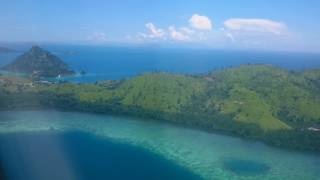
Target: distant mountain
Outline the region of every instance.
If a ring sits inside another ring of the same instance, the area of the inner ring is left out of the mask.
[[[16,58],[13,62],[7,65],[2,68],[4,70],[15,72],[33,74],[35,74],[41,77],[55,77],[59,75],[63,76],[64,75],[70,75],[74,74],[74,71],[70,70],[67,64],[63,62],[60,58],[41,48],[37,46],[33,46],[29,51]]]
[[[9,53],[16,52],[16,50],[4,47],[0,47],[0,53]]]

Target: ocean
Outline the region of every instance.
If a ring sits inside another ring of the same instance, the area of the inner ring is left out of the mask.
[[[70,77],[65,79],[74,82],[94,82],[99,80],[112,79],[122,79],[127,78],[147,72],[162,71],[177,73],[195,74],[204,73],[209,71],[238,66],[242,64],[270,64],[290,70],[296,70],[298,71],[311,68],[320,68],[320,54],[310,53],[278,52],[254,51],[219,50],[205,49],[188,49],[152,47],[131,47],[109,46],[54,45],[48,45],[44,44],[42,47],[57,55],[67,63],[74,70],[78,72],[83,70],[88,73],[83,76],[78,75],[74,77]],[[10,62],[24,51],[28,50],[29,46],[17,46],[19,53],[0,54],[0,67]]]
[[[119,143],[87,133],[78,131],[64,132],[33,132],[23,133],[23,132],[11,134],[0,135],[0,157],[5,166],[5,175],[8,179],[17,180],[85,180],[93,179],[98,180],[106,179],[119,180],[123,179],[142,180],[142,179],[149,180],[175,180],[179,179],[192,180],[200,180],[201,178],[190,171],[176,164],[171,162],[160,156],[144,149],[123,143]]]

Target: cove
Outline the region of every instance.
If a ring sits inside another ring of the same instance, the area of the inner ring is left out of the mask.
[[[28,168],[32,168],[32,161],[36,167],[41,166],[43,174],[36,175],[41,177],[56,171],[74,179],[157,179],[203,179],[228,179],[232,180],[245,179],[254,180],[258,179],[293,180],[297,179],[312,180],[318,178],[320,170],[320,155],[289,151],[267,146],[258,142],[250,142],[240,139],[172,125],[151,120],[144,120],[133,118],[70,112],[44,111],[12,111],[10,112],[0,112],[0,124],[1,158],[3,167],[13,169],[9,174],[20,175],[13,167],[18,166],[14,162],[26,163]],[[9,154],[19,150],[21,155],[16,152],[14,156]],[[25,157],[28,161],[23,161]],[[8,162],[12,162],[11,166]]]

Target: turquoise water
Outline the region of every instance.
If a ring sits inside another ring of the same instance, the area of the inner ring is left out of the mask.
[[[0,131],[1,137],[6,136],[12,136],[23,133],[30,133],[37,138],[36,133],[39,137],[46,133],[52,133],[63,134],[73,132],[88,134],[94,139],[121,144],[135,148],[137,152],[150,155],[141,155],[141,163],[145,157],[156,156],[160,158],[152,158],[156,161],[165,160],[163,167],[169,166],[175,169],[176,177],[183,179],[179,174],[189,173],[188,177],[200,177],[204,179],[218,179],[236,180],[240,179],[257,180],[265,179],[280,180],[311,180],[318,179],[320,170],[320,156],[315,154],[295,152],[270,147],[258,142],[251,142],[236,138],[222,135],[219,135],[150,120],[143,120],[125,117],[120,117],[69,112],[45,111],[23,111],[21,112],[1,112]],[[51,144],[49,149],[61,149],[56,158],[61,159],[62,165],[66,170],[73,168],[72,161],[65,149],[69,149],[66,144],[56,141],[55,145]],[[94,151],[85,155],[72,156],[78,158],[86,158],[87,166],[92,172],[101,172],[97,170],[105,164],[102,162],[92,166],[91,157],[95,157],[99,154],[109,153],[101,148],[101,151]],[[42,143],[24,143],[30,145],[17,148],[38,149],[37,145]],[[89,148],[93,146],[89,144],[83,147]],[[98,145],[93,149],[100,149]],[[65,136],[60,135],[58,139]],[[104,160],[108,161],[108,157]]]

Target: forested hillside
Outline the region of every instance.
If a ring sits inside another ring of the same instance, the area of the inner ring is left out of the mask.
[[[76,110],[88,112],[132,115],[149,118],[153,118],[200,128],[264,140],[269,143],[290,148],[316,150],[320,150],[320,133],[307,128],[320,126],[320,70],[310,70],[302,72],[292,72],[269,65],[243,65],[243,66],[216,71],[200,75],[188,75],[164,73],[148,73],[125,80],[117,81],[101,81],[94,84],[73,84],[69,83],[45,85],[44,84],[32,85],[20,80],[1,81],[10,83],[1,85],[1,109],[48,108],[54,108],[62,110]]]

